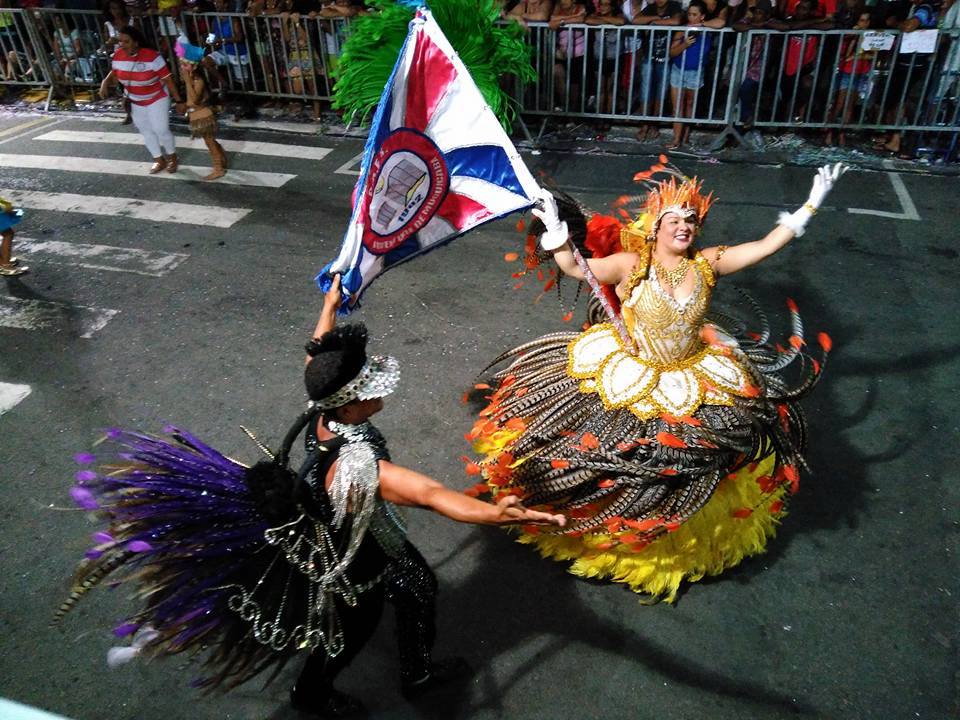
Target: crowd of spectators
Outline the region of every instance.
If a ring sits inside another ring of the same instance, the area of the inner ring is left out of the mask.
[[[825,143],[847,144],[850,127],[858,124],[913,125],[933,122],[935,113],[956,115],[960,62],[960,6],[950,0],[874,0],[505,0],[502,13],[538,35],[539,68],[548,68],[534,88],[536,106],[563,115],[597,115],[601,132],[613,119],[628,118],[639,125],[636,135],[642,142],[658,138],[663,127],[672,125],[671,148],[685,145],[692,122],[725,118],[728,96],[737,98],[736,119],[744,132],[761,125],[833,125],[822,132]],[[308,103],[319,117],[319,96],[330,96],[347,19],[368,11],[362,0],[106,0],[99,19],[87,13],[41,14],[36,31],[46,43],[49,64],[62,82],[96,85],[107,70],[120,26],[138,25],[155,48],[169,58],[178,37],[209,49],[203,65],[213,93],[242,89],[244,96],[258,95],[281,111],[298,115]],[[23,43],[24,32],[2,8],[56,6],[55,0],[0,0],[0,80],[38,75],[37,60]],[[899,40],[874,46],[863,42],[866,31],[897,30],[904,34],[940,27],[944,31],[932,53],[902,53]],[[878,139],[878,149],[895,154],[910,152],[901,133],[891,132]],[[739,66],[734,67],[734,47],[743,47]],[[751,31],[750,42],[740,45],[737,34]],[[73,11],[84,2],[67,3]]]
[[[670,148],[686,143],[691,120],[722,118],[730,84],[735,83],[740,128],[748,132],[758,120],[786,125],[815,124],[849,125],[862,115],[868,124],[920,124],[933,121],[936,113],[955,117],[960,56],[960,18],[953,0],[847,0],[554,0],[521,0],[503,11],[535,34],[549,28],[555,40],[533,44],[552,53],[552,84],[542,78],[532,102],[541,107],[547,102],[557,114],[627,115],[641,121],[636,137],[643,142],[658,137],[663,123],[649,117],[674,118]],[[946,30],[932,52],[901,53],[898,39],[879,49],[863,41],[869,31],[897,30],[904,34],[935,28]],[[741,68],[733,68],[735,35],[709,31],[726,29],[738,32],[754,31]],[[902,133],[892,132],[879,139],[877,149],[903,155]],[[827,144],[846,144],[849,135],[842,126],[825,129],[822,137]]]
[[[116,47],[119,28],[132,24],[140,29],[151,46],[171,61],[177,38],[209,49],[202,65],[213,96],[221,98],[231,89],[270,97],[265,105],[278,105],[289,114],[300,114],[305,102],[311,104],[314,118],[319,120],[320,106],[317,95],[330,96],[333,74],[344,38],[344,23],[335,20],[349,18],[366,11],[362,0],[107,0],[93,7],[103,12],[100,18],[88,12],[70,12],[91,9],[80,2],[60,3],[37,0],[0,0],[0,80],[42,76],[23,17],[5,16],[1,8],[58,7],[66,13],[41,13],[29,19],[44,45],[56,84],[97,86],[109,70],[110,59]]]

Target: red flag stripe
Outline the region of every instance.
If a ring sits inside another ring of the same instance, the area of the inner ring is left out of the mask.
[[[466,196],[451,192],[447,195],[436,214],[437,216],[442,218],[459,230],[467,226],[481,221],[490,217],[492,213],[486,206]]]
[[[406,127],[424,132],[437,106],[447,91],[449,85],[457,79],[456,70],[449,59],[424,32],[418,38],[407,78],[405,123]]]

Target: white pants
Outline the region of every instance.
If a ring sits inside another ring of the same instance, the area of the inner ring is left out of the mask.
[[[175,140],[169,126],[169,115],[171,100],[169,96],[165,97],[146,106],[131,103],[131,114],[133,122],[142,136],[146,146],[152,157],[157,158],[163,155],[175,155]]]

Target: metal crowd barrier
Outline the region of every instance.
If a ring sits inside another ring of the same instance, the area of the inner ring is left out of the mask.
[[[349,20],[344,18],[325,19],[287,14],[252,16],[236,13],[183,13],[178,16],[144,15],[131,18],[131,24],[141,30],[148,43],[163,54],[174,75],[179,81],[179,66],[174,47],[179,36],[195,44],[209,46],[209,52],[205,60],[212,88],[237,95],[265,97],[317,103],[332,99],[332,71],[339,56]],[[0,49],[16,49],[23,65],[35,68],[31,73],[21,72],[2,82],[50,86],[51,92],[72,93],[75,87],[95,91],[109,72],[113,50],[103,15],[97,11],[47,9],[10,10],[12,31],[4,32],[6,12],[0,12]]]
[[[553,31],[544,23],[528,23],[527,36],[537,80],[509,87],[522,119],[542,121],[541,132],[549,120],[575,118],[603,121],[690,123],[736,133],[735,127],[795,127],[960,132],[960,30],[940,32],[932,53],[904,52],[905,35],[893,30],[872,34],[876,49],[860,51],[863,30],[795,31],[751,30],[743,33],[698,27],[568,25]],[[165,55],[174,74],[180,75],[174,48],[178,35],[210,48],[206,62],[212,88],[237,95],[313,103],[315,111],[332,97],[334,71],[350,20],[343,18],[330,19],[283,14],[253,16],[236,13],[184,13],[177,17],[146,15],[132,19],[152,44]],[[50,92],[97,87],[109,71],[112,51],[103,16],[94,11],[0,9],[0,83],[50,87]],[[668,55],[673,38],[687,35],[697,40],[675,59]]]
[[[726,125],[729,113],[728,77],[731,63],[736,61],[739,47],[736,33],[728,29],[670,27],[606,26],[571,24],[553,32],[546,23],[528,23],[529,36],[537,78],[535,82],[521,88],[517,96],[520,112],[526,115],[552,117],[561,116],[619,120],[695,122],[706,125]],[[691,115],[683,114],[670,80],[674,70],[668,50],[675,33],[691,35],[707,50],[692,47],[677,58],[688,66],[685,78],[675,77],[677,86],[684,85],[693,95]]]
[[[46,56],[37,52],[37,48],[41,46],[40,38],[35,35],[34,25],[27,10],[0,8],[0,85],[40,86],[45,87],[51,84],[50,68],[46,61]]]
[[[765,30],[750,30],[743,39],[744,59],[739,76],[739,121],[747,126],[768,127],[788,125],[825,128],[934,131],[957,130],[960,125],[958,87],[960,72],[960,31],[940,31],[933,53],[902,52],[908,34],[888,31],[887,49],[862,49],[864,35],[876,40],[880,34],[875,31],[843,30],[781,33]]]

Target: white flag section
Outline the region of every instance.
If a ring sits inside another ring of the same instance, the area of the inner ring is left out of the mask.
[[[482,224],[531,206],[539,188],[513,145],[428,9],[421,8],[412,22],[397,63],[383,93],[372,122],[354,198],[353,213],[338,256],[317,275],[318,286],[325,291],[336,273],[341,273],[344,302],[341,311],[346,312],[376,276],[394,266],[449,241]]]

